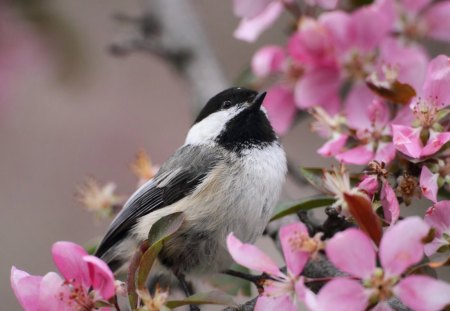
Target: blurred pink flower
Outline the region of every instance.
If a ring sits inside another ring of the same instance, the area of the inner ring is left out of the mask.
[[[420,180],[420,187],[424,196],[429,199],[435,203],[437,202],[438,182],[438,180],[439,174],[434,174],[425,166],[423,166],[421,171]]]
[[[336,63],[332,39],[327,28],[323,24],[320,19],[317,20],[310,17],[302,17],[299,22],[297,31],[290,37],[288,45],[288,50],[291,57],[300,63],[315,67],[320,66],[334,65]]]
[[[253,72],[256,76],[261,78],[269,76],[271,74],[276,73],[281,71],[286,58],[286,54],[285,50],[281,47],[273,45],[269,45],[271,46],[266,46],[258,50],[253,57],[251,63],[251,67]]]
[[[410,85],[415,89],[420,89],[424,81],[428,63],[429,61],[426,51],[421,46],[412,43],[407,45],[400,40],[391,37],[387,37],[382,42],[380,46],[380,54],[378,62],[378,66],[382,69],[388,67],[391,75],[395,75],[395,79],[403,83],[406,83]]]
[[[400,210],[399,203],[397,199],[396,195],[392,187],[389,182],[385,179],[383,179],[382,185],[380,193],[380,199],[383,209],[384,216],[386,221],[392,226],[396,223],[400,215]]]
[[[450,1],[443,1],[432,4],[432,0],[402,0],[398,2],[399,17],[396,30],[411,38],[420,38],[427,36],[437,40],[447,41],[450,40]]]
[[[352,13],[348,13],[341,11],[335,11],[323,14],[320,18],[321,23],[327,30],[334,48],[335,55],[342,69],[345,70],[347,76],[354,78],[360,78],[372,70],[369,69],[374,65],[374,51],[387,36],[392,26],[393,21],[386,12],[392,10],[392,5],[391,1],[382,0],[356,10]],[[377,19],[377,23],[372,22]]]
[[[371,240],[361,231],[353,228],[337,234],[327,242],[326,253],[330,261],[339,269],[362,281],[346,279],[334,279],[324,286],[317,296],[316,311],[335,310],[335,306],[343,305],[353,307],[345,309],[354,311],[365,310],[369,305],[376,304],[375,309],[392,310],[385,302],[395,294],[404,304],[415,310],[421,310],[436,311],[440,310],[450,302],[450,285],[442,281],[436,280],[426,276],[403,276],[404,272],[411,266],[420,262],[423,256],[424,246],[422,240],[428,233],[429,227],[420,217],[411,217],[397,223],[386,231],[381,241],[379,252],[381,267],[377,267],[377,256]],[[330,297],[325,300],[321,297]]]
[[[287,267],[287,273],[281,272],[277,265],[265,254],[255,246],[250,244],[244,244],[231,233],[229,235],[227,239],[227,247],[233,259],[240,264],[255,271],[267,273],[273,280],[269,279],[264,282],[264,292],[259,296],[254,310],[274,310],[277,308],[281,310],[297,310],[297,305],[305,299],[306,295],[314,295],[304,285],[304,278],[300,275],[309,258],[323,248],[324,245],[319,236],[312,238],[309,237],[307,229],[303,223],[294,223],[280,228],[280,240]]]
[[[274,129],[277,134],[282,135],[286,133],[291,125],[295,117],[297,109],[296,108],[292,92],[289,88],[281,85],[276,85],[269,89],[266,97],[264,102],[264,106],[267,111],[269,119]]]
[[[442,126],[438,124],[440,116],[439,111],[444,108],[450,105],[450,90],[448,86],[450,83],[450,58],[444,55],[440,55],[432,60],[428,65],[426,77],[422,90],[417,97],[414,98],[410,106],[420,126],[416,128],[403,125],[392,125],[393,137],[393,141],[396,148],[403,153],[413,158],[423,158],[434,154],[440,150],[443,145],[450,141],[450,132],[442,132]],[[421,137],[423,130],[429,131],[425,140]]]
[[[70,242],[58,242],[53,245],[52,250],[53,259],[63,278],[51,271],[44,276],[31,276],[27,273],[12,267],[11,274],[11,286],[17,298],[24,309],[28,311],[58,310],[92,310],[96,309],[95,303],[100,301],[105,302],[115,295],[115,282],[113,274],[105,262],[94,256],[90,256],[81,246]],[[100,308],[100,310],[109,310],[109,308]]]
[[[436,203],[431,207],[427,211],[424,219],[427,224],[435,229],[435,236],[432,242],[425,245],[425,253],[430,256],[437,252],[446,252],[450,251],[450,201],[442,201]]]
[[[251,42],[255,41],[261,33],[271,26],[284,10],[284,5],[292,2],[292,0],[233,0],[233,6],[234,14],[242,19],[238,27],[234,32],[234,36],[238,39]]]
[[[374,97],[373,93],[364,85],[360,84],[353,87],[345,103],[345,113],[348,127],[356,131],[356,135],[357,145],[351,149],[342,152],[336,155],[336,159],[345,163],[364,165],[373,160],[380,162],[389,163],[395,158],[395,149],[393,144],[389,141],[391,135],[389,111],[386,103]]]
[[[397,150],[410,157],[419,159],[425,157],[432,155],[439,151],[443,145],[450,141],[450,132],[436,132],[432,130],[429,131],[429,137],[426,143],[423,144],[420,136],[422,128],[416,128],[400,125],[392,125],[393,138],[393,142]]]

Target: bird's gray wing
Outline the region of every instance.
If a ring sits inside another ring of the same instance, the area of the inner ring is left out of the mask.
[[[96,256],[101,257],[111,248],[125,238],[140,217],[159,209],[171,205],[191,193],[203,180],[212,169],[220,162],[224,159],[223,154],[215,148],[204,146],[185,145],[176,151],[176,152],[160,169],[155,177],[142,186],[129,198],[121,212],[115,217],[106,234],[96,251]]]

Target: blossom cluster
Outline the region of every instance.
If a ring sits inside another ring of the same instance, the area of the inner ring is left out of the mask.
[[[299,303],[311,310],[390,310],[389,302],[395,297],[414,310],[443,310],[450,302],[450,284],[417,273],[425,256],[444,260],[427,266],[437,267],[450,261],[450,203],[447,199],[450,187],[450,108],[450,57],[445,55],[431,56],[423,44],[424,40],[450,42],[450,1],[412,0],[377,0],[352,7],[348,2],[333,0],[274,0],[242,1],[235,0],[233,6],[235,15],[242,18],[234,37],[251,43],[285,11],[293,17],[294,24],[284,45],[267,45],[258,50],[252,58],[251,67],[257,85],[269,89],[264,105],[276,132],[281,136],[287,134],[302,111],[314,118],[310,129],[326,140],[317,151],[321,156],[333,158],[341,164],[332,170],[324,170],[313,178],[305,176],[318,190],[334,199],[332,206],[340,216],[357,226],[335,234],[330,240],[309,238],[305,226],[300,223],[281,228],[279,237],[287,266],[286,273],[282,272],[255,246],[242,243],[232,235],[228,239],[228,247],[235,261],[254,270],[270,275],[256,306],[256,310],[297,310]],[[307,261],[317,257],[317,250],[311,253],[304,249],[306,245],[320,245],[322,255],[348,276],[330,279],[317,295],[309,289],[308,283],[318,281],[301,275]],[[425,198],[434,204],[420,216],[402,218],[401,208],[421,198]],[[366,168],[359,174],[350,174],[344,165],[362,165]],[[313,168],[307,174],[317,174]]]
[[[418,217],[410,217],[389,228],[384,234],[378,248],[365,233],[358,229],[351,228],[337,234],[326,242],[309,237],[307,229],[304,224],[300,222],[287,225],[280,229],[280,240],[286,264],[286,272],[282,272],[271,259],[254,245],[243,243],[231,233],[228,238],[227,243],[231,256],[240,264],[256,271],[266,273],[268,276],[263,285],[264,289],[255,306],[255,310],[296,310],[302,305],[311,311],[339,310],[393,310],[387,303],[396,296],[404,304],[414,310],[438,311],[450,304],[450,284],[427,276],[414,274],[414,266],[421,262],[425,253],[437,242],[427,243],[425,241],[431,227],[446,218],[447,224],[437,224],[438,231],[450,229],[450,202],[446,202],[445,208],[435,207],[440,211],[433,211],[434,216],[427,216],[425,221]],[[313,261],[321,249],[325,250],[326,255],[330,262],[347,275],[330,279],[316,295],[307,287],[308,283],[322,281],[300,275],[308,261]],[[441,213],[438,217],[435,213]]]

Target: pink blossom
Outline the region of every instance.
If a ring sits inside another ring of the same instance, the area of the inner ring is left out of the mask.
[[[418,217],[411,217],[399,222],[387,230],[382,238],[378,254],[382,267],[377,267],[376,252],[371,240],[361,231],[353,228],[337,234],[327,242],[326,251],[329,260],[339,269],[362,281],[346,279],[335,279],[328,283],[319,293],[316,299],[320,301],[321,310],[334,310],[335,305],[352,305],[351,311],[365,310],[369,304],[376,303],[375,309],[382,310],[389,310],[385,303],[393,295],[397,296],[404,304],[415,310],[439,311],[450,302],[450,285],[426,276],[402,276],[407,268],[421,261],[424,248],[422,240],[428,233],[430,227]],[[423,288],[429,288],[433,290],[427,290],[428,294],[423,293]],[[332,297],[328,301],[320,297]],[[421,285],[417,286],[420,280]]]
[[[425,166],[423,166],[422,169],[420,177],[420,185],[423,195],[435,203],[437,202],[438,180],[439,174],[434,174]]]
[[[336,58],[348,75],[353,78],[360,78],[368,73],[373,65],[373,52],[388,34],[392,26],[393,21],[386,12],[392,10],[390,1],[378,1],[371,5],[365,6],[350,13],[339,11],[322,14],[320,18],[322,25],[326,28],[333,46],[336,54]],[[372,22],[377,19],[377,23]]]
[[[358,186],[358,188],[366,193],[373,198],[379,187],[379,178],[381,181],[380,200],[383,208],[383,212],[386,222],[390,223],[391,226],[395,224],[398,219],[400,215],[400,208],[398,200],[394,190],[385,176],[378,177],[377,175],[366,175]]]
[[[270,27],[284,10],[284,3],[290,3],[292,0],[258,0],[254,1],[244,0],[234,0],[233,3],[234,11],[236,15],[242,18],[242,19],[237,29],[235,30],[234,35],[238,39],[251,42],[255,41],[263,31]]]
[[[392,225],[396,223],[400,215],[400,209],[398,201],[395,193],[388,181],[384,179],[382,183],[382,186],[380,194],[380,198],[383,209],[384,216],[386,221]]]
[[[413,38],[420,38],[426,36],[439,40],[446,41],[450,40],[450,33],[449,35],[450,25],[449,21],[450,15],[450,1],[445,1],[434,3],[429,0],[403,0],[399,2],[399,14],[400,16],[398,24],[399,26],[397,30],[403,33],[405,36]]]
[[[437,252],[445,252],[450,250],[450,201],[442,201],[436,203],[431,207],[427,211],[424,219],[427,224],[435,229],[435,236],[432,242],[425,245],[425,253],[430,256]]]
[[[252,59],[251,65],[253,73],[258,77],[265,77],[273,73],[281,71],[284,62],[286,58],[284,49],[278,46],[265,46],[256,52]]]
[[[288,48],[289,54],[298,62],[311,66],[320,66],[335,65],[335,57],[333,45],[329,32],[325,26],[321,23],[320,19],[318,20],[308,17],[302,17],[299,23],[298,30],[289,38]]]
[[[288,130],[294,119],[296,114],[296,108],[292,92],[289,88],[281,85],[277,85],[279,86],[274,86],[269,90],[264,102],[264,106],[267,111],[269,119],[274,129],[277,134],[281,135],[285,134]]]
[[[332,114],[337,113],[339,106],[339,98],[338,93],[340,85],[340,74],[336,67],[317,67],[306,71],[302,77],[296,82],[294,89],[294,96],[297,106],[301,109],[305,109],[316,106],[320,106],[324,108]]]
[[[378,188],[378,180],[376,175],[365,175],[362,180],[358,185],[357,187],[369,195],[372,196],[377,192]]]
[[[77,310],[81,308],[84,310],[93,310],[97,301],[106,301],[115,295],[115,283],[113,274],[105,262],[94,256],[90,256],[81,246],[70,242],[56,242],[52,248],[52,253],[54,261],[60,272],[62,277],[52,271],[43,276],[31,276],[27,273],[12,267],[11,274],[11,285],[16,296],[23,308],[28,311],[55,310]],[[108,310],[108,308],[101,308],[101,310]]]
[[[395,75],[395,79],[403,83],[407,83],[416,89],[420,89],[424,81],[428,62],[428,57],[426,51],[421,46],[413,44],[406,45],[401,41],[392,37],[388,37],[382,41],[380,48],[379,67],[388,66],[391,75]]]
[[[336,155],[340,153],[344,147],[347,141],[348,137],[348,135],[342,134],[336,134],[329,140],[320,148],[316,151],[321,155],[327,157],[335,156]]]
[[[227,239],[227,247],[233,259],[238,263],[246,267],[259,272],[264,272],[270,275],[273,280],[267,279],[264,284],[264,293],[260,295],[255,306],[255,311],[277,308],[281,310],[297,310],[296,304],[304,300],[306,295],[313,295],[304,285],[304,278],[300,275],[310,256],[322,248],[322,244],[320,237],[310,238],[308,235],[307,229],[303,223],[294,223],[280,228],[280,239],[283,252],[287,267],[287,273],[282,273],[274,261],[254,245],[243,243],[232,234],[231,232]]]
[[[347,98],[345,105],[345,111],[348,127],[355,130],[358,143],[355,147],[337,154],[336,159],[342,162],[352,164],[364,165],[373,160],[386,163],[391,162],[395,156],[395,149],[393,144],[388,141],[391,135],[389,124],[390,119],[388,107],[385,102],[374,98],[374,96],[368,88],[361,84],[354,86]]]
[[[433,130],[429,130],[429,138],[425,144],[422,143],[420,135],[422,128],[414,128],[406,126],[392,124],[393,142],[397,150],[410,157],[418,159],[432,155],[438,152],[444,144],[450,141],[450,132],[437,132]]]
[[[450,139],[450,132],[443,132],[442,127],[439,123],[440,119],[439,111],[444,108],[450,105],[450,90],[448,86],[450,83],[450,58],[444,55],[440,55],[432,60],[427,67],[427,73],[420,95],[413,99],[410,106],[420,126],[416,128],[404,125],[392,125],[393,137],[395,148],[410,157],[418,159],[432,155],[438,152]],[[420,136],[425,133],[426,141]]]

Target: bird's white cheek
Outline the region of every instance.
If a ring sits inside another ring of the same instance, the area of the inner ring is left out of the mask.
[[[221,133],[225,126],[228,120],[232,118],[238,113],[238,109],[227,109],[229,110],[215,112],[209,116],[193,126],[188,133],[186,138],[185,145],[189,144],[193,145],[197,145],[202,144],[213,142],[217,136]]]

